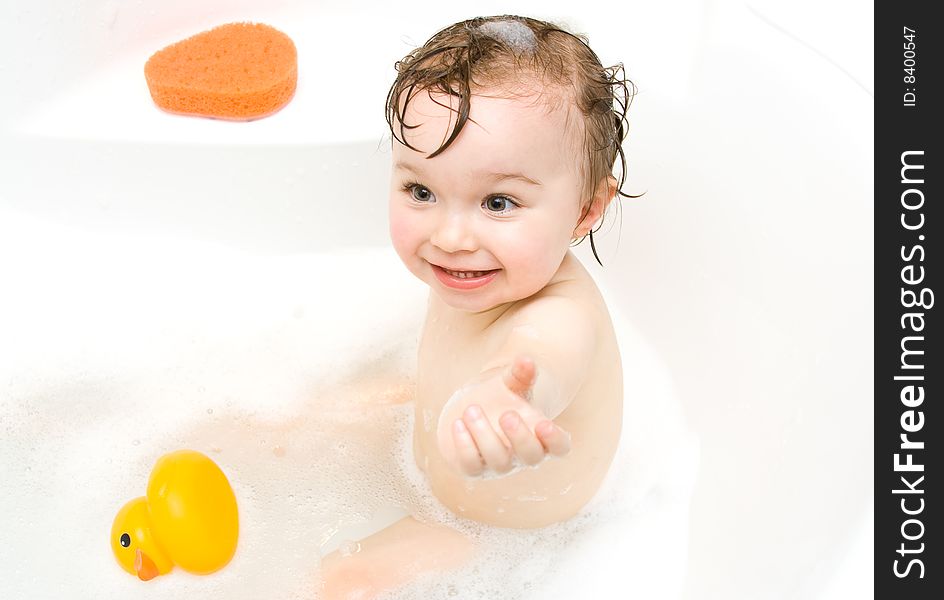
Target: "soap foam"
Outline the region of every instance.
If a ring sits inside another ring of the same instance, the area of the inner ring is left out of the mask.
[[[537,531],[491,528],[449,512],[434,496],[412,456],[413,406],[397,402],[415,370],[415,350],[427,294],[388,249],[305,256],[260,258],[196,244],[165,244],[40,226],[0,218],[0,252],[32,258],[7,270],[9,289],[32,289],[31,297],[9,296],[0,320],[5,335],[0,352],[0,512],[0,560],[9,576],[0,581],[0,597],[260,598],[313,598],[321,556],[371,533],[363,529],[395,508],[420,520],[453,527],[487,550],[477,559],[450,573],[430,575],[390,594],[389,598],[580,598],[586,586],[565,596],[566,586],[618,555],[635,562],[592,579],[610,587],[632,575],[632,591],[641,597],[674,597],[665,583],[684,569],[689,460],[668,461],[665,449],[684,446],[658,364],[632,328],[620,326],[627,392],[623,444],[599,495],[575,518]],[[229,478],[238,499],[241,529],[238,550],[229,566],[210,577],[193,576],[178,570],[145,585],[118,568],[106,538],[116,511],[125,501],[144,494],[150,470],[161,454],[183,448],[197,449],[216,461]],[[353,275],[370,269],[371,283]]]
[[[518,54],[531,54],[537,49],[537,42],[534,32],[523,22],[511,18],[484,22],[475,29],[482,34],[500,41]]]

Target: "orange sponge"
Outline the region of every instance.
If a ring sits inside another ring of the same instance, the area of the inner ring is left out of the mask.
[[[248,120],[269,115],[283,107],[294,95],[297,79],[297,52],[294,44],[288,36],[268,25],[248,23],[229,23],[173,44],[153,54],[145,65],[145,77],[153,100],[161,108],[169,112],[234,120]]]

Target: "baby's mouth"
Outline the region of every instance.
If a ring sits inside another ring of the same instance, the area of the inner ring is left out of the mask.
[[[429,263],[438,281],[444,286],[455,290],[466,291],[478,289],[492,282],[495,278],[501,269],[481,270],[455,270],[431,263]]]

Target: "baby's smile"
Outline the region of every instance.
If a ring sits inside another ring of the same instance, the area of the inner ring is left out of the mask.
[[[484,270],[455,270],[434,264],[430,263],[431,268],[439,281],[445,286],[459,290],[468,290],[482,287],[490,283],[499,273],[500,269]]]

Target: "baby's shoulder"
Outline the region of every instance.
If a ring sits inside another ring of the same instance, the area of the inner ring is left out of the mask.
[[[572,323],[583,326],[589,326],[606,309],[598,289],[593,280],[580,264],[574,264],[568,268],[562,267],[564,274],[559,280],[550,284],[529,298],[520,300],[516,308],[510,319],[518,323],[539,321],[557,325]]]
[[[571,255],[567,256],[555,280],[532,296],[519,300],[512,309],[506,312],[490,333],[509,342],[525,342],[526,338],[543,343],[557,343],[580,349],[592,348],[611,328],[609,314],[599,290],[588,273]]]
[[[581,300],[578,296],[555,293],[546,293],[542,292],[519,302],[509,320],[513,324],[521,324],[529,322],[548,322],[553,323],[561,319],[579,319],[588,311],[587,303]]]
[[[598,321],[594,314],[596,307],[578,297],[559,294],[539,294],[521,303],[509,318],[503,329],[508,338],[528,338],[545,343],[556,344],[580,345],[579,342],[592,343],[595,337]]]

